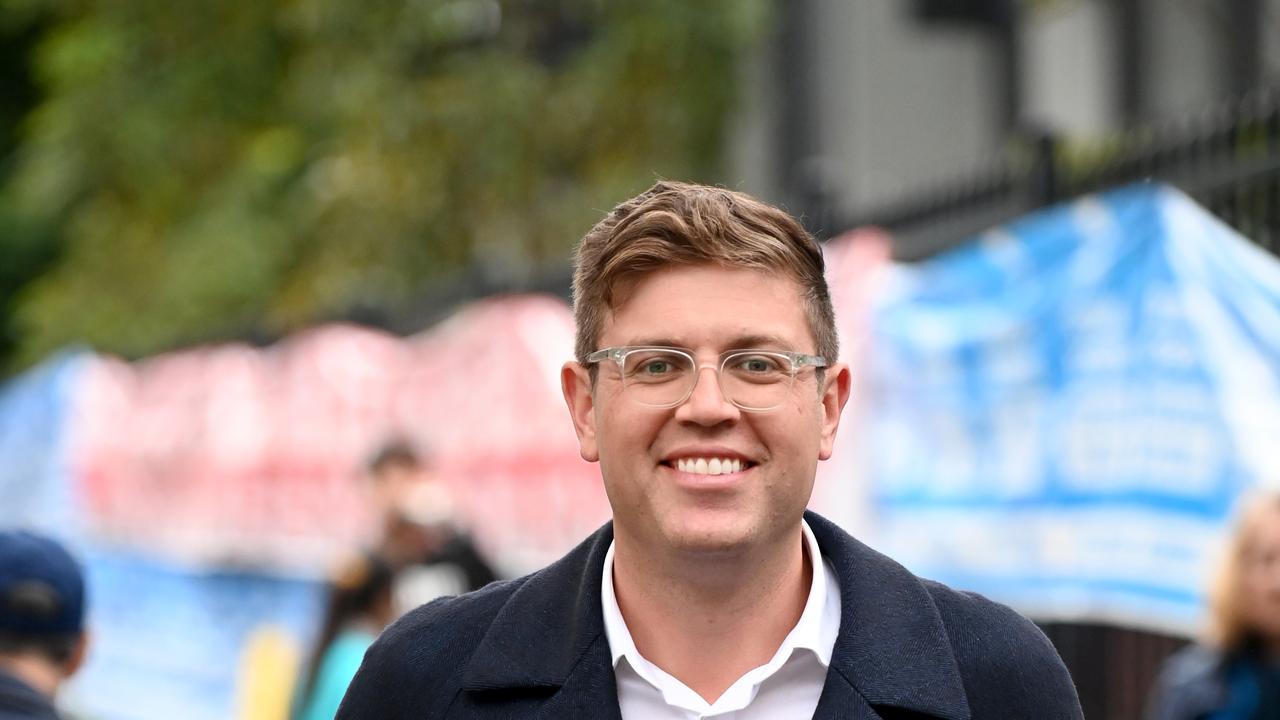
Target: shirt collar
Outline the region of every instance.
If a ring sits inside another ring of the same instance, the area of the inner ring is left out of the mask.
[[[824,560],[815,536],[806,521],[802,520],[802,531],[812,567],[812,581],[805,607],[799,620],[783,644],[784,649],[789,642],[795,648],[807,648],[814,652],[824,667],[829,667],[834,646],[838,635],[841,614],[839,588],[830,566]]]
[[[801,526],[805,550],[812,566],[810,590],[801,616],[779,648],[779,654],[788,658],[795,649],[810,649],[825,667],[829,667],[832,653],[839,630],[840,614],[840,599],[830,567],[824,562],[816,539],[807,521],[802,519]],[[638,651],[618,605],[612,575],[614,560],[614,545],[611,541],[605,557],[602,578],[601,598],[605,633],[611,653],[612,666],[616,669],[620,660],[625,657],[633,668],[641,667],[642,657]]]
[[[611,653],[611,661],[615,670],[620,659],[627,656],[636,657],[638,653],[631,634],[622,616],[616,597],[612,575],[615,551],[614,542],[611,541],[605,556],[602,577],[601,598],[605,633]]]

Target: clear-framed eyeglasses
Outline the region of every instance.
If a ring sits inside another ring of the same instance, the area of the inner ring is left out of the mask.
[[[701,368],[690,351],[672,347],[620,346],[597,350],[584,358],[587,364],[597,364],[612,359],[618,367],[624,394],[640,404],[651,408],[669,408],[682,404],[690,397],[698,381]],[[828,361],[822,357],[787,351],[743,349],[729,351],[721,355],[717,378],[722,396],[744,411],[759,412],[773,410],[785,402],[798,374],[807,369],[827,367]]]

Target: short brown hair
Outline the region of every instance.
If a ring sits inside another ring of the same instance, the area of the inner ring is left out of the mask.
[[[1266,523],[1280,522],[1280,490],[1255,490],[1245,494],[1239,503],[1237,518],[1209,593],[1210,609],[1207,642],[1225,652],[1240,651],[1254,631],[1246,617],[1241,587],[1258,534]]]
[[[386,442],[376,450],[366,463],[366,470],[375,480],[393,468],[404,468],[415,469],[421,467],[425,464],[423,457],[411,442],[403,438],[393,438]]]
[[[575,254],[573,301],[576,330],[575,356],[580,363],[594,350],[602,329],[606,309],[616,308],[614,292],[619,283],[673,265],[721,264],[732,267],[779,271],[789,274],[800,286],[811,331],[817,344],[817,353],[833,363],[838,357],[838,342],[831,299],[824,274],[824,263],[820,246],[795,218],[782,210],[738,192],[715,187],[662,180],[641,194],[618,205],[582,238]]]

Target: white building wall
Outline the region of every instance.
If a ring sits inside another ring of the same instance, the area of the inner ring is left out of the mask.
[[[823,136],[824,145],[831,148],[835,166],[846,190],[841,205],[848,212],[893,200],[903,191],[986,159],[1000,147],[1000,81],[995,50],[988,34],[976,28],[947,25],[924,25],[911,15],[909,3],[897,0],[824,1],[824,13],[831,19],[818,34],[830,71],[822,80],[833,89],[825,98]]]
[[[846,215],[884,202],[939,175],[986,159],[1001,146],[999,79],[994,51],[985,32],[969,27],[921,25],[911,14],[911,4],[900,0],[815,0],[811,51],[821,69],[814,81],[817,96],[816,147],[824,149],[820,158],[810,160],[830,181],[836,207]],[[780,202],[796,198],[801,189],[778,187],[775,180],[758,174],[776,166],[770,158],[778,143],[780,109],[776,107],[782,96],[776,84],[790,81],[752,59],[747,69],[751,76],[742,99],[742,115],[733,133],[727,182]],[[777,65],[775,45],[760,51]]]
[[[1280,83],[1280,0],[1265,0],[1264,5],[1262,27],[1262,82],[1274,84]]]
[[[1223,44],[1231,40],[1227,35],[1229,7],[1213,0],[1143,0],[1144,15],[1147,21],[1143,30],[1144,51],[1142,65],[1146,97],[1142,113],[1145,120],[1157,121],[1201,110],[1227,92],[1224,85],[1225,59]]]
[[[811,80],[816,93],[811,146],[819,152],[805,163],[827,179],[840,217],[857,217],[929,185],[978,167],[1005,147],[999,50],[990,31],[958,23],[921,23],[906,0],[803,0],[812,4],[809,52],[818,68]],[[1074,140],[1093,141],[1122,127],[1120,27],[1116,4],[1110,0],[1056,0],[1021,4],[1019,62],[1022,119]],[[1216,0],[1140,0],[1141,12],[1139,72],[1142,91],[1139,122],[1157,122],[1200,110],[1227,93],[1226,51],[1231,42],[1229,9]],[[785,186],[779,175],[779,152],[786,82],[774,37],[742,69],[747,79],[731,141],[728,184],[781,203],[799,203],[802,188]],[[1280,82],[1280,0],[1264,0],[1263,78]],[[778,0],[777,13],[785,12],[785,0]]]
[[[777,37],[769,37],[762,40],[760,49],[745,60],[738,69],[737,85],[738,95],[728,130],[728,141],[725,183],[728,187],[776,202],[784,201],[777,173],[776,155],[781,121],[778,85],[780,81],[776,47]]]
[[[1113,4],[1091,0],[1076,0],[1032,6],[1022,15],[1020,57],[1022,72],[1023,116],[1026,121],[1069,138],[1094,137],[1120,125],[1118,58],[1116,50],[1114,8]]]

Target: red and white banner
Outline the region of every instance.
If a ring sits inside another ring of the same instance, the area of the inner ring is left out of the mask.
[[[315,570],[327,562],[335,551],[369,539],[374,521],[362,475],[362,464],[381,442],[392,436],[408,437],[428,451],[482,545],[512,571],[532,567],[558,555],[609,516],[596,469],[581,460],[558,386],[558,367],[572,353],[573,321],[565,303],[547,296],[493,298],[467,307],[427,333],[406,339],[355,326],[335,325],[310,330],[265,350],[238,344],[181,351],[133,364],[102,358],[90,368],[76,409],[72,457],[93,533],[102,539],[188,561]]]

